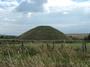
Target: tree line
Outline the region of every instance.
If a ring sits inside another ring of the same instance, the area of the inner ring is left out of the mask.
[[[13,36],[9,35],[0,35],[0,39],[15,39],[17,37],[15,36],[11,35]]]

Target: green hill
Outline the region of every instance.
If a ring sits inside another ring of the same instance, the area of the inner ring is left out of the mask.
[[[37,27],[32,29],[24,33],[18,37],[19,39],[28,40],[64,40],[69,39],[65,36],[67,35],[63,35],[65,34],[56,29],[50,26],[39,26]]]

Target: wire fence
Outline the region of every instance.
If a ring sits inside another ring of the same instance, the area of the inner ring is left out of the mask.
[[[11,44],[15,44],[16,42],[16,44],[24,42],[23,43],[31,42],[34,43],[40,43],[38,42],[47,43],[90,43],[90,40],[25,40],[13,39],[0,39],[0,44],[5,43],[3,44],[8,44],[6,43]]]

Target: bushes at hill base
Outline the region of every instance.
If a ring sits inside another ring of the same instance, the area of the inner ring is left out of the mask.
[[[15,39],[16,37],[17,36],[5,35],[0,35],[0,39]]]
[[[84,38],[85,39],[83,40],[90,41],[90,33],[88,36]]]

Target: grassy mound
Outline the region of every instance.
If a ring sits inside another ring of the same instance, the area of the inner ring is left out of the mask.
[[[32,40],[66,40],[68,38],[64,35],[65,34],[61,32],[54,28],[50,26],[39,26],[37,27],[32,29],[24,33],[18,37],[19,39]]]

